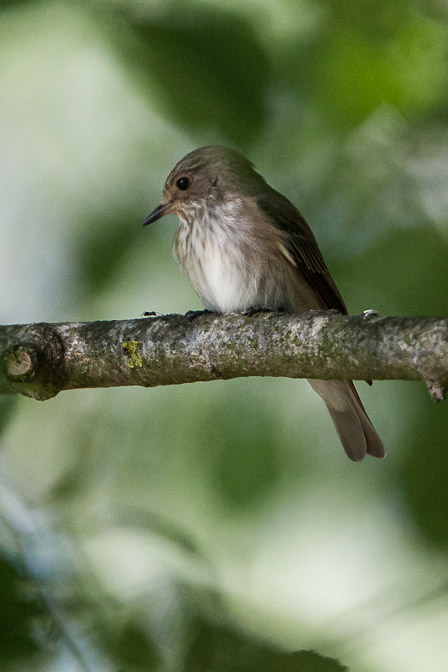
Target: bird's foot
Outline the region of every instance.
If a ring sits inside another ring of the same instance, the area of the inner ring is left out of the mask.
[[[189,322],[195,321],[194,320],[198,317],[203,315],[212,314],[214,312],[208,309],[204,309],[202,310],[190,310],[185,313],[185,316]]]
[[[261,313],[274,312],[282,312],[281,310],[277,311],[275,311],[272,309],[268,308],[250,307],[241,312],[243,316],[251,316],[255,314]]]
[[[376,310],[372,309],[367,309],[363,311],[362,316],[363,318],[368,319],[376,317],[378,317],[378,313]]]

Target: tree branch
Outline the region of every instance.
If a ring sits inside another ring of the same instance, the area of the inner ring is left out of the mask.
[[[249,317],[241,315],[202,315],[191,321],[181,314],[108,322],[14,325],[0,327],[0,393],[20,393],[39,400],[49,399],[62,390],[130,385],[153,386],[252,376],[282,376],[295,378],[344,379],[377,379],[424,380],[433,399],[443,400],[448,381],[448,319],[432,317],[382,317],[368,314],[349,316],[328,312],[312,311],[304,314],[262,313]]]

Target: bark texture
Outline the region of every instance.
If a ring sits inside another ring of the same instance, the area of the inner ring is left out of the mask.
[[[167,315],[108,322],[12,325],[0,326],[0,393],[9,394],[18,393],[40,400],[48,399],[67,389],[137,385],[148,387],[251,376],[281,376],[295,378],[384,380],[424,380],[434,400],[443,400],[448,382],[448,319],[433,317],[382,317],[372,314],[348,316],[330,312],[312,311],[302,314],[263,313],[250,316],[238,315],[201,315],[192,320],[182,315]]]

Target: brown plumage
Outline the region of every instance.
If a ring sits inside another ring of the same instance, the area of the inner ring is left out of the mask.
[[[180,222],[173,244],[173,255],[192,283],[206,309],[224,313],[261,309],[301,312],[311,309],[334,309],[347,314],[345,304],[327,267],[311,230],[301,214],[287,198],[269,186],[248,160],[236,151],[220,146],[207,146],[195,150],[179,161],[166,180],[161,203],[146,220],[145,225],[167,214],[176,214]],[[352,381],[334,381],[308,380],[312,387],[325,401],[347,455],[354,461],[359,461],[368,453],[376,457],[385,457],[384,447],[368,417]]]

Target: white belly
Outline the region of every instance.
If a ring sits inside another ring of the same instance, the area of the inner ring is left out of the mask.
[[[248,294],[241,268],[245,260],[236,260],[233,255],[221,254],[219,250],[209,249],[204,254],[200,271],[189,274],[190,280],[198,293],[203,303],[207,308],[224,313],[237,312],[248,308]]]
[[[204,306],[211,310],[224,313],[238,312],[251,307],[251,300],[256,293],[257,288],[256,273],[251,279],[244,254],[238,242],[238,233],[234,233],[231,244],[222,221],[215,223],[209,220],[207,224],[208,234],[205,239],[195,231],[196,223],[188,225],[182,221],[175,238],[173,248],[173,255],[189,279],[199,296]]]

